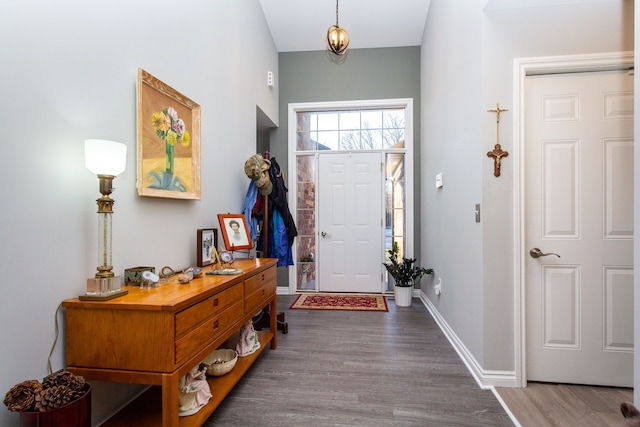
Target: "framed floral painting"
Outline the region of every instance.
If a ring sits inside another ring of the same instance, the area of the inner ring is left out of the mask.
[[[200,170],[200,138],[201,118],[200,105],[185,96],[142,69],[138,69],[137,100],[138,104],[137,119],[138,135],[137,146],[138,150],[137,157],[138,166],[137,175],[138,195],[143,196],[199,200],[201,195]]]

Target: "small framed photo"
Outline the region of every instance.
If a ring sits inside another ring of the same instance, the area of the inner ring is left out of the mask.
[[[245,218],[243,214],[218,214],[218,218],[226,249],[231,251],[236,250],[249,249],[253,248]]]
[[[211,265],[214,261],[214,251],[217,247],[218,244],[217,229],[213,228],[214,229],[197,229],[197,266],[200,267]]]

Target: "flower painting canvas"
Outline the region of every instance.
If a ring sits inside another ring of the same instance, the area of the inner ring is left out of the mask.
[[[138,69],[138,195],[145,196],[186,199],[200,199],[200,106],[142,69]]]

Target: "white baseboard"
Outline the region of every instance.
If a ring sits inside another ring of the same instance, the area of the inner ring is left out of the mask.
[[[423,303],[454,348],[478,384],[481,389],[492,389],[495,387],[516,387],[516,380],[515,371],[504,371],[486,370],[482,368],[473,355],[450,327],[437,309],[421,290],[418,290],[420,299]]]

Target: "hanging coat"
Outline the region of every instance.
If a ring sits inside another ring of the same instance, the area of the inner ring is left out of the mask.
[[[277,266],[286,266],[293,265],[292,244],[287,235],[286,226],[280,213],[277,209],[273,209],[271,218],[270,247],[270,256],[278,259]]]
[[[280,167],[275,158],[271,158],[271,167],[269,170],[271,180],[273,187],[271,194],[269,195],[269,199],[275,209],[279,211],[285,226],[290,245],[292,245],[295,237],[297,234],[297,229],[293,217],[290,212],[287,200],[287,194],[288,190],[283,179]]]
[[[257,185],[255,181],[251,180],[247,192],[242,210],[246,220],[249,231],[251,242],[255,242],[258,237],[258,219],[252,215],[252,211],[256,202],[258,195],[258,189]]]

